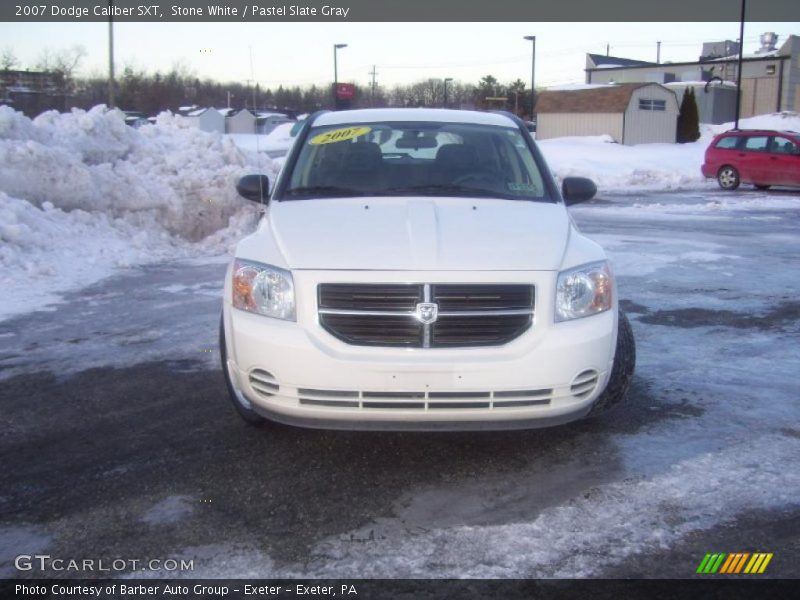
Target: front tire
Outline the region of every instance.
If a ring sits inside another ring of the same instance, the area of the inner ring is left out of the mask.
[[[606,412],[621,403],[625,397],[630,386],[635,367],[635,342],[631,325],[626,315],[620,309],[618,317],[618,324],[617,341],[614,362],[608,384],[591,409],[589,415],[594,416]]]
[[[231,377],[227,360],[227,356],[224,327],[224,322],[221,317],[220,323],[219,344],[222,369],[228,391],[229,397],[239,415],[244,421],[253,426],[262,426],[267,420],[254,411],[251,404],[235,386]]]
[[[740,176],[738,171],[735,167],[728,165],[724,165],[718,170],[717,178],[719,185],[722,189],[730,191],[737,189],[740,184]]]

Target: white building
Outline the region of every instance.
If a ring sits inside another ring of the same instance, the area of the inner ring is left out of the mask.
[[[283,123],[292,122],[292,120],[282,113],[270,112],[263,112],[259,111],[257,114],[257,133],[264,134],[268,134],[279,125]]]
[[[791,35],[778,47],[778,35],[768,32],[760,36],[761,48],[753,54],[743,55],[741,90],[741,118],[783,111],[800,111],[800,35]],[[617,57],[592,54],[586,56],[586,83],[595,84],[609,83],[652,82],[662,83],[715,80],[725,82],[735,82],[738,75],[738,59],[739,45],[729,40],[704,44],[702,54],[697,62],[663,63],[654,63]],[[719,101],[727,107],[729,92],[712,92],[724,100]],[[735,118],[735,106],[722,118],[722,122],[731,121]]]
[[[186,117],[199,129],[203,131],[225,133],[225,118],[221,112],[213,108],[203,108],[189,112]]]
[[[536,102],[537,124],[537,140],[555,137],[609,135],[617,142],[628,145],[659,142],[672,143],[676,142],[677,121],[679,110],[679,104],[675,93],[662,85],[653,83],[630,83],[593,86],[581,89],[545,91],[540,94]]]

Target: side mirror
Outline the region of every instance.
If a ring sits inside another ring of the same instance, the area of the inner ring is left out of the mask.
[[[266,204],[269,200],[269,180],[267,176],[258,174],[259,175],[246,175],[239,180],[236,186],[238,194],[244,198],[254,202]]]
[[[593,181],[587,178],[579,177],[565,177],[562,183],[562,194],[566,205],[568,206],[590,200],[595,196],[597,189]]]

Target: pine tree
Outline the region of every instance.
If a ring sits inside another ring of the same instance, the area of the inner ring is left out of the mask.
[[[681,143],[693,142],[700,138],[699,125],[699,114],[693,88],[687,87],[682,99],[677,124],[677,142]]]

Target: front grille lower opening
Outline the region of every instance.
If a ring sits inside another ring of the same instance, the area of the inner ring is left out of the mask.
[[[588,397],[594,392],[598,382],[599,374],[596,370],[590,369],[579,373],[574,379],[570,389],[572,395],[577,399],[582,400]]]

